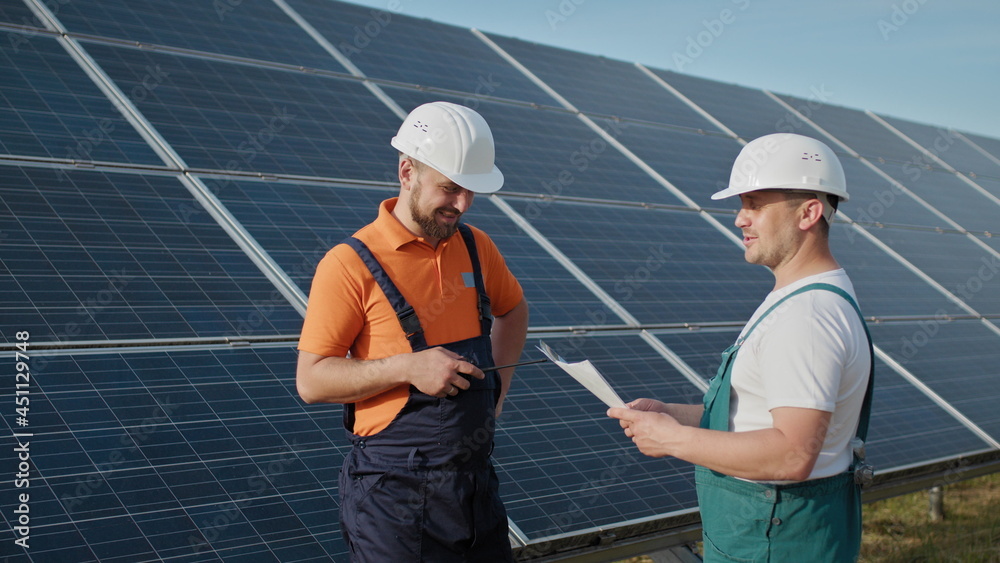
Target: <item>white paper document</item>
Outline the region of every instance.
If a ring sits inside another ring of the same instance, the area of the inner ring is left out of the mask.
[[[625,407],[625,403],[617,394],[598,370],[587,360],[581,362],[569,363],[556,353],[543,341],[539,341],[537,348],[550,360],[583,385],[598,398],[610,407]]]

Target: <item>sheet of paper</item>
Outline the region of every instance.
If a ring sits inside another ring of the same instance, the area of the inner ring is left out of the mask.
[[[550,360],[583,385],[598,398],[610,407],[625,407],[625,403],[612,388],[600,372],[587,360],[582,362],[568,363],[547,345],[543,341],[539,341],[537,348]]]

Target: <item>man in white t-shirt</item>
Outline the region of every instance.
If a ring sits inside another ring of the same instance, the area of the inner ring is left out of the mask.
[[[723,362],[701,405],[667,404],[651,399],[637,399],[624,408],[608,410],[642,452],[653,457],[673,456],[696,464],[696,482],[703,525],[704,561],[855,561],[860,547],[861,521],[860,487],[854,475],[864,459],[856,459],[851,439],[866,437],[871,398],[872,348],[850,279],[831,254],[828,241],[830,221],[838,203],[848,198],[843,170],[833,150],[817,140],[794,134],[771,134],[747,143],[734,163],[729,187],[713,195],[713,200],[738,195],[743,203],[735,223],[743,232],[746,261],[772,269],[776,285],[745,326],[736,343],[723,353]]]

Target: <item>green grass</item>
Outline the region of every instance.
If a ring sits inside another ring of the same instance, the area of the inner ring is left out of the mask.
[[[944,488],[945,519],[939,522],[931,522],[929,515],[928,493],[924,491],[866,504],[864,508],[864,531],[861,561],[875,563],[920,562],[969,562],[973,563],[1000,562],[1000,473],[952,484]]]

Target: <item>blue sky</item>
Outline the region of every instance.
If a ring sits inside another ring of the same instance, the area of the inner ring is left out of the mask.
[[[349,0],[356,3],[546,44],[727,82],[809,98],[816,89],[827,93],[829,103],[1000,138],[1000,3],[995,0],[855,0],[782,2],[761,0],[654,1],[650,0]]]

